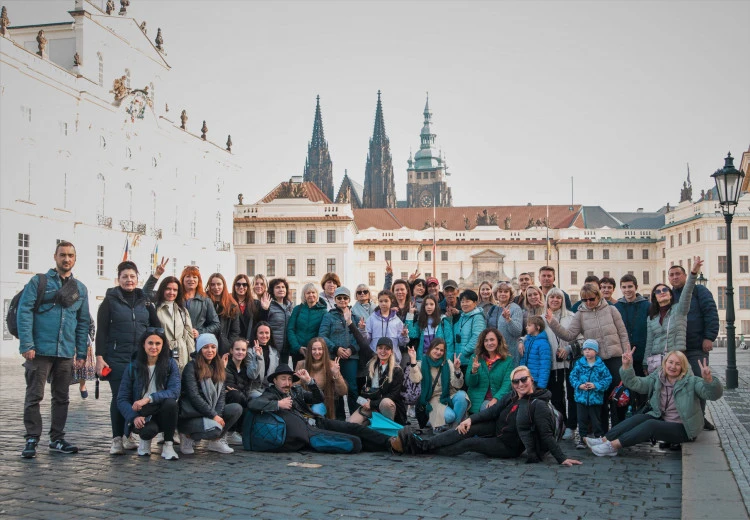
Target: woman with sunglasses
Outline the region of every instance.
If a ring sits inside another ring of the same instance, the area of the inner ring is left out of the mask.
[[[124,373],[117,397],[118,408],[125,420],[126,436],[131,431],[140,436],[138,456],[150,456],[152,439],[163,432],[164,441],[161,456],[168,460],[175,460],[179,458],[172,446],[178,418],[178,399],[181,391],[180,370],[168,347],[167,338],[162,328],[147,328],[139,342],[140,346],[128,368]]]
[[[606,397],[620,382],[620,376],[619,371],[623,352],[630,349],[629,336],[619,311],[602,298],[599,288],[593,284],[584,284],[580,292],[582,304],[567,326],[561,325],[551,308],[547,308],[545,317],[549,327],[557,337],[569,342],[574,341],[582,334],[584,339],[593,339],[597,341],[599,346],[599,355],[604,362],[612,376],[612,383],[605,393]],[[610,402],[608,406],[602,407],[602,417],[601,424],[605,434],[608,429],[610,417],[613,426],[625,417],[626,408],[618,408],[615,403]]]
[[[219,355],[223,356],[228,354],[234,341],[240,337],[239,307],[229,291],[224,276],[219,273],[213,273],[208,279],[206,286],[206,291],[213,305],[220,322],[220,332],[218,336],[219,342]]]
[[[352,311],[357,317],[356,321],[359,326],[359,321],[362,319],[366,321],[377,308],[377,304],[372,302],[369,287],[364,284],[359,284],[355,290],[356,302],[352,307]]]
[[[307,346],[311,339],[318,336],[322,319],[329,310],[322,297],[319,297],[317,289],[313,283],[308,283],[302,287],[303,302],[293,308],[287,327],[287,335],[292,358],[295,367],[301,361],[305,359]]]
[[[194,352],[195,340],[192,333],[193,329],[191,319],[184,305],[184,298],[182,286],[176,277],[170,276],[162,280],[156,295],[155,302],[158,317],[168,341],[168,346],[176,360],[181,372],[190,359],[190,355]]]
[[[509,352],[513,358],[514,366],[518,365],[521,355],[518,349],[518,343],[524,331],[524,312],[522,308],[513,301],[514,297],[514,291],[512,285],[507,282],[500,281],[493,287],[492,292],[497,303],[497,305],[492,306],[487,313],[487,326],[497,328],[503,336]]]
[[[652,290],[647,323],[647,337],[644,355],[644,369],[646,373],[657,371],[665,354],[674,350],[686,351],[687,318],[697,277],[703,262],[700,257],[694,257],[692,269],[687,279],[680,300],[675,302],[673,292],[667,285],[660,283],[656,284]]]
[[[250,341],[253,327],[257,304],[251,294],[251,282],[248,276],[244,274],[237,274],[233,281],[233,285],[232,296],[239,307],[239,322],[240,328],[239,337]]]
[[[526,450],[527,463],[539,463],[548,452],[552,454],[559,464],[566,466],[581,465],[580,460],[568,459],[554,438],[554,418],[547,405],[550,398],[550,391],[536,389],[533,379],[527,367],[519,366],[512,371],[510,376],[512,391],[504,396],[492,406],[472,415],[460,423],[458,427],[430,438],[422,438],[405,428],[398,433],[405,452],[418,453],[434,453],[440,455],[454,456],[468,452],[477,452],[493,458],[518,458]]]
[[[117,399],[122,378],[133,356],[141,346],[138,341],[148,327],[161,327],[154,305],[138,286],[138,270],[136,264],[127,260],[118,265],[117,287],[108,289],[97,313],[96,350],[97,361],[96,371],[99,376],[109,382],[111,390],[110,415],[113,437],[110,454],[115,455],[123,455],[125,449],[134,449],[138,446],[134,439],[125,436],[125,421],[117,406]]]

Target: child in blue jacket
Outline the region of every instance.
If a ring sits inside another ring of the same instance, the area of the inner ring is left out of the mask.
[[[546,389],[549,379],[552,362],[552,350],[546,333],[544,320],[539,316],[528,317],[526,328],[527,334],[524,340],[524,349],[520,364],[526,366],[529,370],[536,385],[537,389]]]
[[[579,437],[575,448],[585,449],[584,436],[598,438],[604,433],[602,429],[600,419],[604,402],[606,390],[612,382],[612,377],[607,367],[599,356],[599,346],[597,341],[593,339],[586,339],[582,346],[583,356],[575,364],[569,378],[571,384],[575,391],[575,399],[577,406]]]

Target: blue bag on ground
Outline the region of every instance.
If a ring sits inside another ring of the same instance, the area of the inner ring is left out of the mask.
[[[248,411],[245,416],[242,429],[243,445],[245,450],[262,452],[278,450],[282,448],[286,440],[286,423],[280,416],[271,412],[259,413]]]
[[[317,452],[335,454],[344,454],[357,453],[361,452],[362,448],[361,440],[357,437],[350,435],[325,431],[327,432],[316,433],[311,430],[309,441],[311,448]]]
[[[390,437],[397,436],[399,432],[404,426],[384,416],[378,412],[373,412],[370,421],[369,429],[370,428]]]

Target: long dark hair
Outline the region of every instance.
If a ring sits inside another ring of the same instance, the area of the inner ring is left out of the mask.
[[[222,274],[218,273],[214,273],[209,276],[206,286],[206,292],[209,298],[214,304],[217,314],[221,318],[225,318],[234,319],[238,314],[239,308],[235,300],[232,295],[228,290],[226,280]],[[222,292],[219,296],[215,296],[210,289],[210,284],[215,277],[222,281]]]
[[[495,335],[498,341],[498,345],[497,352],[501,360],[504,360],[510,356],[507,344],[501,332],[497,328],[489,327],[482,331],[477,341],[475,349],[475,355],[479,358],[488,358],[488,353],[484,345],[487,335],[491,333]]]
[[[226,376],[225,367],[222,357],[218,353],[218,345],[217,348],[217,353],[213,359],[209,362],[205,358],[198,350],[195,355],[195,366],[196,376],[199,381],[210,378],[213,382],[215,384],[225,381]]]
[[[260,326],[265,326],[269,328],[270,332],[270,338],[267,345],[275,346],[275,341],[273,333],[273,329],[267,321],[260,321],[254,325],[251,336],[251,342],[257,340],[257,331]]]
[[[147,329],[140,338],[138,345],[139,345],[134,362],[137,378],[141,385],[140,394],[142,396],[148,391],[149,383],[148,357],[145,351],[145,343],[149,336],[158,336],[162,341],[162,348],[157,358],[154,373],[154,378],[157,390],[163,390],[167,381],[170,362],[172,356],[165,333],[151,329]]]
[[[164,295],[168,285],[171,283],[176,283],[178,288],[177,296],[175,302],[181,309],[185,310],[184,297],[184,289],[179,279],[173,276],[168,276],[162,280],[159,286],[156,297],[156,305],[158,306],[166,301]]]
[[[232,283],[232,296],[239,305],[239,296],[236,291],[236,285],[239,280],[244,280],[248,285],[245,297],[245,303],[247,312],[251,315],[255,315],[256,311],[256,305],[253,297],[252,296],[252,289],[251,282],[248,276],[243,273],[236,275]]]
[[[658,302],[656,295],[655,290],[661,286],[663,286],[667,288],[669,292],[671,300],[667,308],[670,308],[674,301],[674,294],[672,289],[665,284],[659,283],[652,288],[650,300],[650,305],[648,313],[649,319],[652,319],[660,314],[661,307]]]
[[[393,300],[400,309],[408,308],[410,304],[412,296],[411,286],[406,280],[402,279],[398,279],[393,282],[391,287],[391,291],[394,295],[394,299]],[[394,289],[398,285],[403,285],[406,289],[406,295],[405,300],[404,307],[401,307],[398,303],[398,301],[395,295]]]
[[[268,293],[270,294],[272,301],[276,301],[276,298],[274,294],[274,290],[277,285],[283,284],[286,289],[286,293],[283,300],[283,304],[287,304],[291,302],[290,298],[288,282],[283,278],[273,278],[268,284]]]
[[[430,317],[426,312],[425,304],[429,299],[435,303],[435,309],[432,316],[434,321],[433,326],[436,327],[440,324],[441,316],[440,310],[439,303],[435,297],[428,294],[429,295],[425,295],[417,318],[417,322],[420,329],[420,331],[425,329],[428,325],[428,321]]]

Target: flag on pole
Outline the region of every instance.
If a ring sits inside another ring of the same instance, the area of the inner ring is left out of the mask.
[[[155,244],[154,249],[152,253],[152,272],[156,272],[156,271],[158,264],[158,239]]]
[[[129,241],[127,236],[126,234],[125,246],[122,259],[123,262],[129,260]]]

